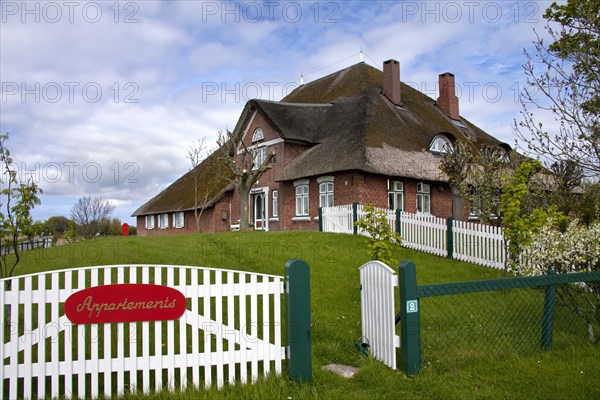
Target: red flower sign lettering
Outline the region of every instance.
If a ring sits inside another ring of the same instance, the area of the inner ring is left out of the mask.
[[[176,289],[164,286],[151,284],[113,284],[84,289],[69,296],[65,302],[65,313],[71,322],[79,324],[150,321],[165,320],[173,320],[179,318],[184,312],[186,308],[186,300],[183,294]]]

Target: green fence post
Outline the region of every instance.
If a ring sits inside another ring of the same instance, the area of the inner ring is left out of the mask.
[[[399,209],[396,209],[396,231],[399,237],[400,235],[400,238],[402,233],[401,230],[401,212],[403,212]]]
[[[452,259],[453,257],[454,237],[453,239],[453,219],[454,218],[451,217],[447,218],[447,258],[448,258]]]
[[[352,222],[353,224],[353,233],[355,236],[358,232],[358,226],[357,228],[356,223],[358,220],[358,202],[354,202],[352,206],[353,218]]]
[[[292,259],[287,262],[285,266],[286,301],[286,317],[288,352],[288,372],[290,379],[297,381],[312,381],[312,376],[311,329],[310,320],[311,311],[310,302],[310,270],[307,263],[298,259]]]
[[[556,284],[551,284],[546,286],[545,291],[543,311],[541,339],[541,345],[544,350],[550,350],[552,346],[553,336],[554,313],[556,294]],[[551,269],[550,269],[547,275],[555,275],[557,272]]]
[[[401,327],[401,353],[400,355],[401,367],[409,375],[413,375],[421,369],[420,318],[419,304],[416,280],[416,268],[414,263],[410,261],[402,261],[399,266],[398,274],[399,284]]]
[[[323,232],[323,211],[322,207],[319,207],[318,209],[319,227],[319,231],[322,232]]]

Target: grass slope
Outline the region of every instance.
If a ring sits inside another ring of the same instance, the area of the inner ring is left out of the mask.
[[[339,398],[352,399],[466,399],[600,399],[600,349],[596,346],[562,348],[547,352],[511,353],[495,360],[477,360],[466,363],[446,356],[440,363],[426,361],[437,358],[424,350],[424,370],[418,375],[409,378],[401,372],[392,370],[371,359],[361,358],[354,346],[354,341],[360,337],[360,297],[358,267],[367,261],[367,241],[364,237],[313,232],[268,233],[251,232],[204,235],[185,235],[162,237],[103,238],[72,245],[26,252],[16,272],[22,274],[58,269],[97,265],[139,263],[191,265],[237,269],[283,275],[285,261],[292,258],[302,258],[311,266],[311,288],[313,332],[313,361],[314,381],[309,384],[299,384],[289,381],[285,376],[261,378],[258,384],[227,386],[220,390],[191,388],[184,392],[166,392],[145,394],[144,399],[238,398],[243,399],[335,399]],[[410,260],[416,263],[419,284],[495,278],[501,276],[499,271],[399,248],[394,255],[397,260]],[[322,370],[321,365],[340,363],[359,367],[359,373],[353,379],[347,380]],[[454,328],[445,321],[436,334],[442,335]],[[427,334],[436,335],[435,329],[427,328]],[[141,398],[135,394],[127,394],[124,398]]]

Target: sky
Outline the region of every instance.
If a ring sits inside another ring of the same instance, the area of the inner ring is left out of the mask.
[[[362,49],[365,62],[380,69],[386,59],[399,60],[401,80],[436,99],[438,75],[447,71],[455,74],[461,115],[497,138],[514,146],[513,124],[522,109],[517,95],[527,82],[522,67],[526,59],[522,50],[532,51],[536,33],[545,36],[543,13],[551,1],[166,1],[0,1],[0,6],[0,131],[11,134],[7,144],[23,179],[31,179],[43,187],[42,204],[32,211],[36,221],[59,215],[70,217],[70,208],[83,196],[102,197],[117,206],[112,216],[135,226],[132,212],[191,168],[187,155],[189,148],[202,139],[207,150],[214,149],[218,132],[234,128],[246,102],[253,98],[279,100],[300,84],[301,75],[306,83],[357,63]]]

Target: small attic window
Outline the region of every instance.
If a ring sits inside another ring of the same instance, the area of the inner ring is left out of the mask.
[[[264,139],[264,134],[262,129],[260,128],[256,128],[253,134],[252,138],[252,142],[256,142]]]
[[[431,143],[429,150],[433,153],[437,154],[446,153],[453,148],[452,147],[452,146],[448,139],[443,136],[436,136]]]

